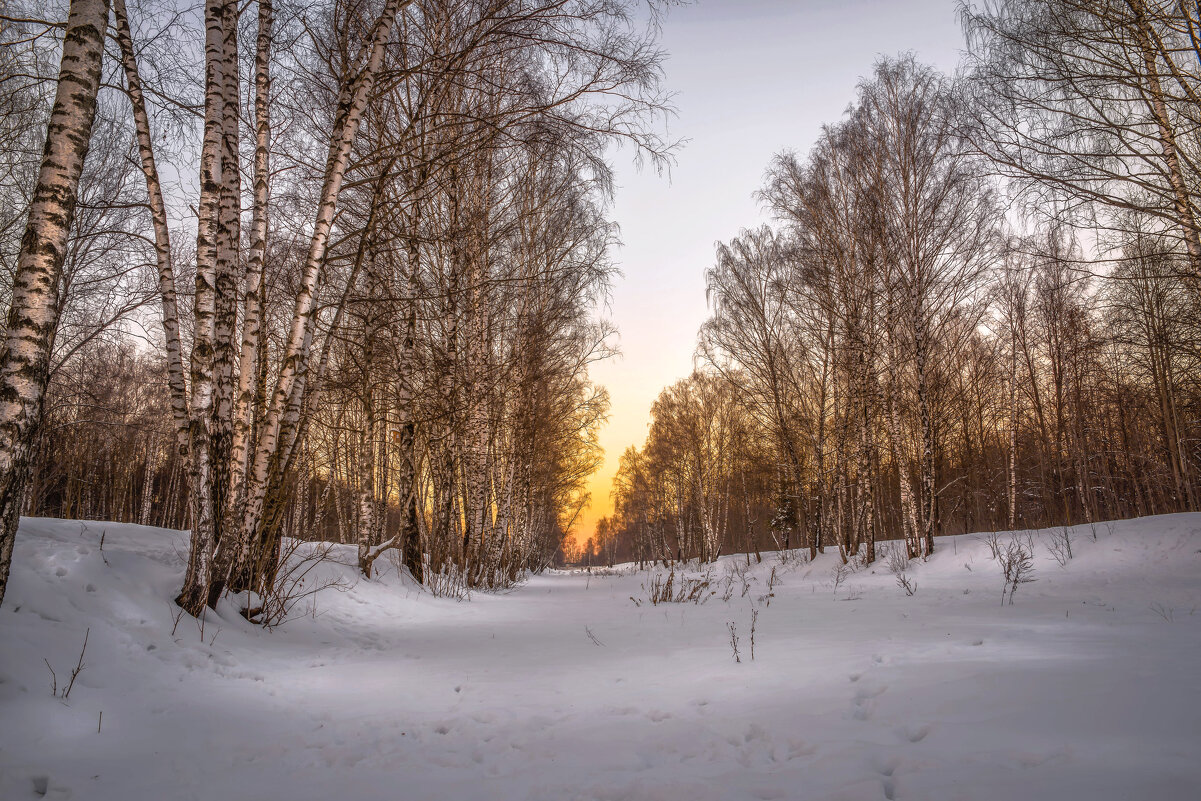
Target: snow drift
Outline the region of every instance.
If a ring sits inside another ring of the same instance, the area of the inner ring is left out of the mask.
[[[1197,799],[1201,792],[1201,515],[1173,515],[1072,529],[1072,558],[1061,566],[1052,554],[1053,532],[1033,532],[1035,582],[1021,585],[1012,604],[1001,605],[1002,572],[983,537],[943,537],[933,558],[906,567],[914,595],[900,588],[885,559],[833,580],[838,558],[830,552],[812,563],[766,555],[760,565],[729,555],[711,567],[697,603],[651,603],[652,574],[631,571],[560,572],[533,578],[516,591],[456,601],[433,597],[388,566],[374,581],[355,580],[352,551],[341,548],[307,580],[345,579],[353,587],[322,592],[273,632],[251,624],[227,600],[200,625],[171,605],[184,569],[185,533],[110,523],[25,519],[18,535],[12,578],[0,620],[0,797],[75,799],[564,799],[729,801],[733,799]],[[87,635],[87,648],[70,694],[62,697]],[[735,662],[730,628],[740,643]]]

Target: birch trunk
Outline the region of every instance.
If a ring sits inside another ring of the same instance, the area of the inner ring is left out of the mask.
[[[901,426],[897,398],[901,390],[897,367],[899,356],[895,351],[897,346],[892,345],[889,360],[889,389],[886,409],[888,416],[888,433],[891,456],[896,469],[900,499],[902,532],[909,558],[916,558],[920,553],[919,528],[915,501],[910,481],[906,455],[901,433]],[[889,325],[891,331],[893,325],[891,315]]]
[[[383,288],[379,279],[376,244],[370,242],[371,232],[367,231],[363,235],[368,262],[365,298],[363,302],[365,313],[362,362],[363,366],[362,400],[363,413],[357,464],[357,512],[356,516],[359,569],[365,578],[370,578],[373,561],[383,549],[381,527],[384,522],[383,514],[386,510],[380,508],[382,476],[380,465],[383,443],[378,440],[380,425],[378,382],[380,348],[377,343],[381,333],[381,317],[377,299],[383,296]]]
[[[235,335],[237,323],[239,290],[241,190],[239,113],[240,108],[237,33],[238,16],[236,3],[231,2],[225,21],[223,48],[221,193],[218,205],[216,281],[216,313],[213,331],[213,347],[212,468],[211,473],[214,528],[214,567],[208,590],[208,606],[213,607],[226,587],[234,559],[239,549],[240,534],[226,523],[226,511],[231,502],[232,453],[234,394]]]
[[[44,151],[18,259],[4,339],[0,352],[0,603],[6,588],[16,531],[28,476],[28,464],[41,416],[41,407],[49,373],[49,362],[59,318],[59,288],[77,196],[79,180],[89,147],[101,74],[102,55],[109,10],[108,0],[72,0],[68,13],[57,88],[48,123]]]
[[[148,203],[151,213],[157,267],[172,414],[176,430],[176,451],[181,458],[187,456],[189,440],[186,378],[184,372],[175,283],[166,210],[153,147],[153,141],[124,0],[112,0],[117,39],[133,114],[138,149],[147,189]]]
[[[273,585],[275,561],[272,556],[278,549],[284,513],[288,498],[286,479],[299,443],[303,443],[306,436],[308,418],[298,406],[289,410],[288,419],[296,418],[296,423],[281,428],[278,446],[268,472],[269,480],[263,491],[265,502],[259,515],[258,528],[247,532],[251,545],[245,588]],[[327,337],[310,382],[308,375],[310,368],[299,379],[297,396],[306,396],[305,387],[310,388],[309,397],[319,392],[326,374],[334,341],[334,337]],[[351,289],[357,281],[363,260],[357,257],[329,329],[335,331],[340,329]],[[256,404],[262,407],[255,416],[256,427],[265,419],[266,381],[265,360],[260,356],[259,378],[256,393]],[[348,542],[338,500],[335,504],[338,514],[340,542]],[[260,338],[260,346],[265,347],[266,339]]]
[[[870,417],[870,408],[867,402],[868,394],[866,389],[863,394],[863,403],[858,460],[857,491],[859,495],[860,515],[860,540],[865,546],[864,561],[869,564],[875,561],[875,517],[872,461],[872,433]]]
[[[280,443],[281,430],[288,426],[295,429],[298,410],[304,394],[303,376],[306,370],[315,322],[317,284],[322,270],[340,192],[354,143],[375,77],[382,63],[385,49],[398,13],[412,0],[387,0],[373,30],[369,53],[362,67],[341,89],[316,219],[302,273],[300,288],[294,307],[292,323],[278,378],[256,445],[246,480],[247,501],[241,527],[248,537],[258,529],[273,462],[277,471],[282,466],[276,452]]]
[[[460,191],[472,201],[465,216],[473,229],[468,234],[468,240],[461,252],[467,278],[466,341],[463,351],[466,392],[463,459],[465,520],[464,547],[466,564],[475,563],[468,575],[479,578],[484,570],[491,570],[488,549],[491,531],[492,483],[490,474],[489,407],[491,396],[488,385],[488,312],[485,285],[488,278],[488,243],[490,164],[469,179],[466,186],[455,186],[456,194]],[[461,265],[451,264],[453,270]]]
[[[258,385],[260,341],[262,325],[263,264],[267,257],[268,205],[270,197],[271,87],[271,44],[274,34],[274,8],[272,0],[258,0],[258,36],[255,49],[255,174],[251,212],[250,250],[246,259],[245,310],[241,327],[241,350],[238,363],[238,393],[233,412],[233,437],[229,447],[229,502],[226,512],[232,532],[239,523],[245,502],[246,457],[249,452],[251,433],[255,425],[255,403]],[[244,566],[250,558],[250,532],[239,531],[238,563]]]
[[[1016,527],[1017,483],[1016,460],[1018,415],[1017,372],[1018,361],[1017,354],[1017,340],[1016,333],[1011,324],[1011,347],[1009,371],[1009,408],[1008,501],[1008,528],[1012,532]]]
[[[138,521],[140,525],[146,526],[150,525],[151,516],[154,494],[154,479],[158,461],[158,453],[157,442],[153,439],[148,439],[146,445],[146,453],[142,492],[141,505]]]
[[[1201,232],[1198,227],[1189,190],[1180,163],[1175,129],[1170,118],[1160,77],[1149,23],[1146,17],[1146,9],[1142,0],[1128,0],[1135,15],[1135,38],[1143,59],[1149,106],[1155,121],[1160,147],[1167,170],[1168,181],[1172,191],[1175,210],[1195,277],[1201,277]]]
[[[356,520],[358,551],[358,567],[365,578],[371,578],[371,566],[373,561],[370,557],[372,546],[377,544],[371,540],[375,530],[375,458],[373,437],[375,428],[374,405],[372,397],[365,397],[365,417],[363,429],[360,433],[359,449],[357,455],[358,490],[356,494]],[[370,388],[365,388],[365,392],[370,393]]]
[[[924,556],[934,552],[934,540],[937,516],[937,503],[935,469],[935,441],[933,417],[930,401],[929,352],[930,341],[926,331],[926,320],[922,299],[918,293],[919,282],[914,280],[913,295],[913,352],[916,375],[916,390],[918,405],[922,453],[919,463],[919,505],[917,518],[921,527],[920,536],[924,545]]]
[[[225,102],[225,36],[232,4],[223,0],[206,0],[205,15],[205,119],[200,168],[201,184],[198,211],[194,313],[195,320],[191,371],[189,480],[192,532],[189,560],[183,588],[175,601],[190,614],[198,617],[208,601],[213,574],[213,553],[216,546],[216,522],[214,516],[214,469],[211,446],[214,399],[214,338],[216,313],[216,288],[219,240],[219,205],[223,194],[222,169]]]
[[[249,448],[255,427],[260,378],[266,365],[262,357],[261,324],[265,283],[263,273],[267,246],[270,163],[269,152],[271,133],[270,110],[270,61],[274,21],[272,0],[259,0],[254,82],[255,138],[251,239],[245,275],[245,301],[238,372],[238,382],[229,459],[230,474],[229,501],[224,511],[231,536],[236,534],[237,546],[232,573],[238,577],[234,584],[236,589],[248,589],[248,570],[254,533],[240,526],[245,504],[245,483]]]
[[[416,433],[413,409],[413,386],[414,374],[413,363],[416,348],[419,251],[416,237],[409,239],[408,268],[409,297],[401,355],[398,366],[398,407],[400,418],[398,448],[400,452],[400,467],[397,482],[398,499],[401,506],[401,523],[400,538],[403,562],[418,583],[424,582],[424,560],[418,519]],[[415,218],[410,226],[414,231],[417,227]]]

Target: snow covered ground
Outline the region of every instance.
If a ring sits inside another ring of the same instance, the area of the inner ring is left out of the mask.
[[[1034,535],[1036,582],[1020,586],[1014,605],[1000,605],[1001,569],[977,537],[944,538],[934,557],[907,570],[918,591],[907,597],[883,563],[855,572],[833,590],[834,555],[781,564],[773,554],[750,570],[746,595],[729,556],[713,569],[713,595],[702,604],[649,604],[646,573],[611,576],[565,572],[535,578],[514,592],[456,601],[431,597],[387,567],[381,579],[318,595],[315,617],[300,615],[275,631],[263,631],[224,603],[201,630],[188,618],[176,626],[170,599],[181,581],[186,543],[183,533],[126,525],[26,519],[18,536],[12,577],[0,618],[0,799],[474,799],[726,801],[742,799],[1089,799],[1201,799],[1201,515],[1173,515],[1097,526],[1075,528],[1074,558],[1062,567],[1050,556],[1048,532]],[[83,668],[67,701],[51,696],[50,663],[62,691],[90,628]],[[733,659],[729,624],[739,633],[742,662]],[[752,610],[757,610],[754,661],[749,645]],[[767,585],[773,567],[779,579],[769,599]]]

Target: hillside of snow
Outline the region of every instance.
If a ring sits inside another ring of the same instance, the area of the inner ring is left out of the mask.
[[[533,578],[517,590],[459,601],[434,597],[386,566],[378,580],[355,582],[353,567],[323,563],[308,581],[344,576],[352,588],[325,590],[274,631],[250,624],[228,600],[200,626],[172,606],[187,556],[185,533],[125,525],[26,518],[18,535],[10,585],[0,617],[0,799],[475,799],[725,801],[745,799],[996,799],[1201,799],[1201,515],[1173,515],[1072,530],[1073,558],[1062,566],[1052,557],[1052,532],[1033,533],[1035,582],[1019,585],[1013,605],[1001,603],[1002,571],[981,537],[943,537],[933,558],[907,566],[915,594],[903,592],[884,560],[834,581],[837,554],[782,562],[771,554],[747,570],[744,557],[723,557],[694,603],[651,603],[652,573],[560,572]],[[51,668],[61,697],[87,633],[83,665],[67,698],[53,697]],[[739,639],[740,662],[733,657],[730,625]],[[334,552],[353,565],[352,550]]]

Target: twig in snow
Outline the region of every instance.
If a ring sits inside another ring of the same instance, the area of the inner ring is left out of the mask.
[[[68,699],[76,679],[85,667],[83,661],[90,632],[90,626],[85,632],[85,636],[76,667],[71,671],[68,685],[64,689],[60,696],[58,690],[56,674],[49,662],[45,657],[44,662],[51,674],[52,680],[52,696],[56,697],[60,697],[64,700]]]
[[[751,660],[753,661],[755,657],[755,638],[757,619],[759,613],[759,609],[751,608],[751,615],[750,642],[750,652]]]

